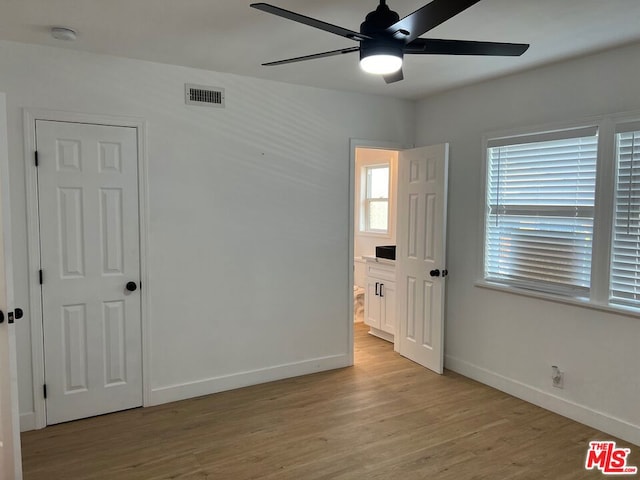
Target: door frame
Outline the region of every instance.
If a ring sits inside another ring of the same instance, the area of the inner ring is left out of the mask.
[[[400,151],[414,147],[411,145],[403,145],[399,142],[367,140],[362,139],[350,138],[349,143],[350,154],[349,171],[349,214],[348,251],[349,259],[347,267],[348,269],[348,312],[347,316],[348,320],[348,340],[348,357],[352,366],[354,363],[354,331],[353,310],[354,300],[353,296],[354,272],[355,228],[355,202],[356,182],[358,177],[355,170],[356,162],[356,148]],[[394,350],[397,351],[397,346],[394,340]]]
[[[36,143],[36,121],[40,120],[135,128],[137,137],[140,270],[140,282],[145,287],[140,289],[141,308],[142,360],[142,382],[143,406],[150,405],[151,389],[150,360],[151,356],[149,316],[148,239],[149,218],[147,136],[147,122],[144,118],[110,115],[81,113],[53,110],[25,108],[23,112],[24,126],[24,151],[27,205],[27,227],[29,306],[30,320],[34,410],[33,421],[21,422],[21,431],[47,427],[46,412],[46,403],[41,389],[45,379],[44,368],[44,343],[43,318],[39,277],[38,273],[41,257],[40,244],[37,177],[34,162],[34,154]]]
[[[0,345],[0,353],[7,362],[9,368],[0,372],[0,414],[3,418],[1,428],[5,443],[0,454],[4,458],[0,460],[0,477],[7,475],[16,480],[22,479],[22,463],[19,420],[16,345],[15,338],[17,325],[9,323],[9,314],[15,308],[14,289],[12,234],[10,195],[9,159],[8,148],[8,123],[5,92],[0,92],[0,249],[0,258],[0,263],[5,262],[0,268],[0,274],[5,277],[0,281],[3,285],[4,291],[4,302],[1,306],[5,316],[3,323],[0,327],[6,332],[6,345]]]

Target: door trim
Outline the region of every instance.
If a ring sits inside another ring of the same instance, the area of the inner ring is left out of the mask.
[[[33,419],[20,426],[22,430],[46,428],[46,406],[42,390],[44,382],[44,338],[42,320],[42,310],[38,272],[41,254],[40,249],[38,197],[36,169],[34,161],[34,154],[36,142],[36,120],[42,120],[136,128],[137,135],[138,175],[139,232],[140,244],[140,280],[143,286],[140,290],[141,303],[143,407],[150,405],[151,388],[150,361],[151,355],[149,317],[148,236],[149,220],[147,136],[147,121],[143,118],[25,108],[23,112],[25,175],[26,181],[29,307],[32,359],[33,391],[34,406]]]
[[[12,255],[14,252],[12,238],[12,215],[10,199],[11,195],[9,169],[7,99],[5,92],[0,92],[0,259],[0,263],[4,263],[0,269],[0,273],[3,277],[0,281],[4,290],[0,295],[3,299],[2,309],[5,315],[5,320],[0,327],[3,331],[1,335],[0,355],[5,361],[3,366],[5,370],[0,372],[0,414],[3,418],[0,422],[0,433],[4,438],[4,444],[0,449],[0,477],[22,479],[22,465],[20,433],[19,425],[18,386],[16,380],[17,365],[16,336],[16,325],[8,324],[9,312],[15,308],[14,293],[14,275]]]

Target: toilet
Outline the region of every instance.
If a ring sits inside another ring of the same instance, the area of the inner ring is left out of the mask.
[[[365,289],[354,284],[353,290],[354,298],[354,322],[364,322],[364,299]]]

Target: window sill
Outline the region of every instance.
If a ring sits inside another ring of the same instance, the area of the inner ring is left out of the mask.
[[[481,288],[543,300],[558,303],[580,307],[604,312],[631,317],[640,318],[640,310],[636,308],[621,305],[601,304],[595,303],[590,300],[551,294],[507,285],[490,282],[483,280],[475,281],[475,286]]]
[[[391,238],[391,236],[389,232],[382,233],[381,231],[380,233],[376,232],[360,231],[358,233],[359,236],[375,238]]]

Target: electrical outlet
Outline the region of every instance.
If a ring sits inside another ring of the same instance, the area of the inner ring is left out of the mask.
[[[562,389],[564,385],[564,372],[560,371],[559,367],[557,366],[552,366],[552,385],[553,387]]]

